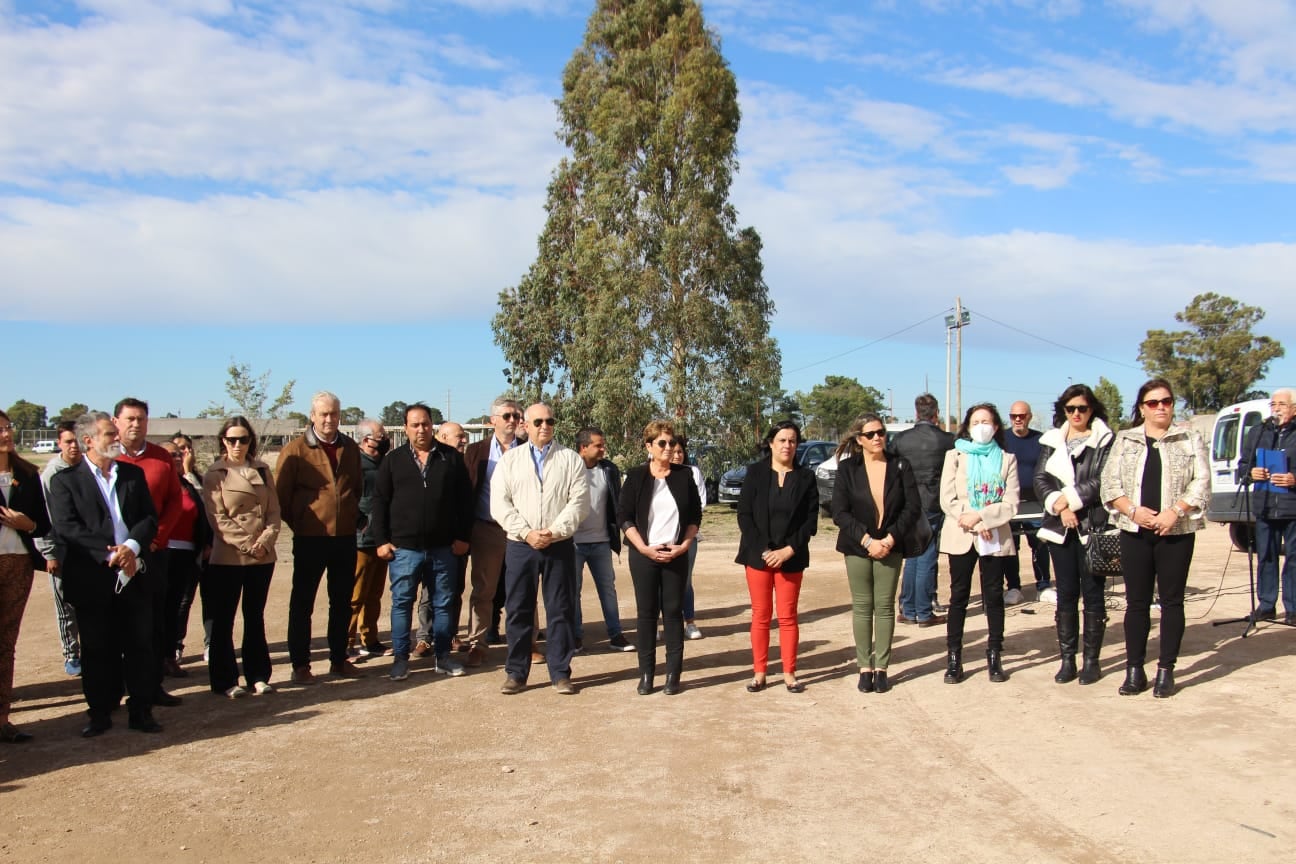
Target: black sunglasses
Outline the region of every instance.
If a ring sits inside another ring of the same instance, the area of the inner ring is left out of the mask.
[[[507,422],[509,422],[523,419],[523,414],[512,412],[505,412],[501,414],[499,416]]]
[[[1029,415],[1024,413],[1011,413],[1008,415],[1011,420],[1019,420],[1024,419]]]
[[[533,426],[538,429],[542,426],[554,427],[556,424],[555,418],[550,417],[548,418],[537,418],[532,421]]]
[[[675,446],[677,442],[673,439],[661,439],[654,442],[658,449],[666,449]]]
[[[872,430],[870,431],[861,431],[860,436],[868,440],[872,440],[880,436],[885,436],[885,430]]]
[[[231,446],[242,445],[247,445],[250,440],[250,436],[224,436],[223,439],[226,444]]]
[[[1142,402],[1143,406],[1149,409],[1153,409],[1159,407],[1172,407],[1175,401],[1173,397],[1167,397],[1159,399],[1149,399]]]
[[[1088,413],[1090,410],[1090,406],[1086,404],[1069,404],[1064,406],[1064,411],[1068,414],[1079,414]]]

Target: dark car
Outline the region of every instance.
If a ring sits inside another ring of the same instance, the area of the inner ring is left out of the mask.
[[[831,442],[819,440],[803,441],[798,447],[796,458],[800,465],[813,470],[832,455],[836,446]],[[723,474],[719,481],[718,501],[736,507],[748,466],[742,465]]]

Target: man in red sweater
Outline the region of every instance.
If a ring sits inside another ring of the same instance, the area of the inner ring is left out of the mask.
[[[170,574],[168,543],[182,513],[182,491],[169,453],[156,444],[147,442],[148,406],[143,400],[127,397],[118,402],[114,410],[114,421],[123,451],[120,460],[137,466],[143,470],[158,519],[158,530],[151,546],[150,569],[152,573],[154,649],[156,660],[157,694],[154,699],[154,705],[171,706],[180,704],[181,698],[164,691],[162,684],[166,659],[174,659],[174,647],[167,642],[165,621],[175,619],[177,612],[166,610]]]

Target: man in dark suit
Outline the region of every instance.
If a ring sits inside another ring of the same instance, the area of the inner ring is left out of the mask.
[[[120,453],[117,428],[106,413],[86,414],[77,421],[76,433],[85,457],[80,464],[51,477],[49,506],[53,525],[67,552],[63,564],[64,594],[75,610],[81,638],[83,691],[88,704],[89,724],[81,731],[84,737],[96,737],[111,727],[111,712],[119,705],[123,683],[128,694],[129,728],[154,734],[162,729],[151,712],[156,685],[153,645],[153,588],[146,564],[148,551],[159,526],[143,470],[115,460]]]

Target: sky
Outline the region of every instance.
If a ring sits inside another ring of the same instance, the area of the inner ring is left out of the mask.
[[[223,396],[231,359],[295,386],[299,410],[322,388],[373,414],[392,401],[428,401],[454,420],[480,415],[507,384],[489,325],[501,289],[516,284],[534,258],[548,179],[564,151],[555,136],[562,68],[582,41],[591,0],[170,0],[0,1],[0,339],[17,371],[0,374],[0,405],[24,398],[56,410],[75,401],[106,409],[127,393],[149,400],[154,414],[191,415]],[[827,375],[847,375],[885,392],[902,418],[923,389],[946,400],[946,318],[959,298],[971,315],[963,335],[962,402],[1030,400],[1038,419],[1069,382],[1115,381],[1128,407],[1144,375],[1136,356],[1148,328],[1177,329],[1174,313],[1210,290],[1267,310],[1256,332],[1283,340],[1296,318],[1296,0],[710,0],[701,7],[738,82],[742,121],[732,199],[742,224],[760,232],[786,391],[808,390]],[[1296,382],[1296,352],[1272,364],[1264,387]]]

